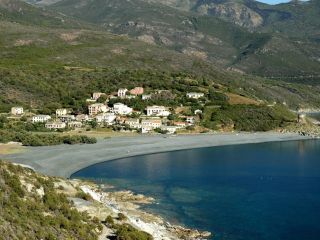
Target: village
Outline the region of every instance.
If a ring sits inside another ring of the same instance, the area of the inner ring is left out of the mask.
[[[146,94],[144,88],[140,87],[136,87],[130,90],[123,88],[118,89],[118,91],[110,94],[99,92],[93,92],[91,98],[86,99],[87,108],[87,112],[83,112],[75,115],[71,109],[65,108],[56,109],[55,114],[50,115],[40,114],[34,114],[20,106],[16,106],[11,108],[10,118],[18,118],[36,124],[43,124],[46,129],[54,131],[79,130],[91,127],[111,128],[115,131],[120,131],[137,132],[142,134],[151,133],[174,134],[183,129],[193,130],[196,125],[200,122],[200,116],[203,110],[197,109],[190,115],[185,115],[181,113],[176,114],[176,110],[167,106],[149,105],[142,111],[132,108],[121,102],[121,100],[139,98],[143,101],[147,102],[151,99],[152,95],[160,94],[167,90],[158,90]],[[200,92],[188,92],[185,96],[189,100],[197,101],[206,95]],[[114,103],[110,104],[111,99]]]

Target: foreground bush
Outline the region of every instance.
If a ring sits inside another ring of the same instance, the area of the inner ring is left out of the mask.
[[[85,213],[81,213],[74,209],[72,205],[64,194],[57,193],[53,186],[53,179],[49,178],[45,178],[34,173],[33,171],[9,164],[4,163],[0,161],[0,228],[1,234],[0,239],[17,239],[52,240],[57,239],[98,240],[98,230],[102,227],[100,223],[95,221]],[[31,190],[27,190],[20,180],[23,179],[27,183],[34,186]],[[35,189],[43,189],[44,195],[39,195]]]
[[[12,130],[0,130],[0,142],[3,143],[7,143],[11,141],[17,142],[21,142],[24,146],[46,146],[64,144],[93,144],[97,142],[96,138],[89,137],[84,135],[76,136],[63,136],[56,134],[51,133],[39,134],[35,134],[25,131],[21,131],[17,132]]]
[[[149,234],[145,232],[141,231],[138,230],[127,224],[123,224],[125,225],[118,225],[114,226],[116,230],[116,239],[119,240],[153,240],[153,237]]]

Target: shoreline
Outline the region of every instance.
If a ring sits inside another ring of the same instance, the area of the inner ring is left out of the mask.
[[[312,138],[294,133],[262,132],[257,133],[220,133],[212,134],[180,135],[175,136],[165,135],[156,135],[121,137],[117,137],[101,140],[97,143],[92,145],[63,145],[43,147],[27,147],[24,152],[5,155],[0,154],[0,158],[11,162],[28,165],[37,171],[46,175],[66,178],[70,178],[73,174],[87,167],[103,162],[136,156],[154,154],[158,153],[193,149],[220,146],[275,142],[303,140],[311,140]]]
[[[107,209],[111,210],[112,215],[117,215],[120,213],[124,214],[127,218],[126,223],[141,231],[147,232],[152,236],[154,240],[168,240],[191,239],[211,239],[212,234],[210,232],[187,228],[180,225],[172,225],[159,215],[143,211],[140,207],[143,205],[154,203],[155,199],[139,194],[137,195],[130,191],[121,191],[113,192],[101,191],[98,184],[90,185],[83,183],[78,185],[83,192],[90,195],[92,199],[102,204]],[[69,180],[72,181],[79,181],[77,180]]]

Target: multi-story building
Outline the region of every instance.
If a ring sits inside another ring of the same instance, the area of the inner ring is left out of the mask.
[[[70,122],[75,120],[76,119],[74,115],[62,115],[57,118],[59,118],[61,122]]]
[[[160,128],[162,126],[162,122],[161,119],[146,119],[141,121],[141,126],[144,127],[151,127],[153,129]]]
[[[57,117],[61,116],[66,115],[68,114],[68,110],[64,108],[60,108],[62,109],[57,109],[56,111],[56,115]]]
[[[132,113],[133,109],[124,104],[120,103],[116,103],[115,105],[114,103],[113,109],[114,113],[121,115],[128,115]]]
[[[107,106],[101,103],[96,103],[88,106],[89,114],[91,116],[96,115],[100,113],[105,113],[109,111],[107,110],[109,110]]]
[[[105,95],[105,93],[98,92],[94,92],[92,95],[92,99],[94,100],[98,100],[102,95]]]
[[[124,98],[126,97],[126,92],[127,94],[128,89],[124,88],[120,88],[118,91],[117,95],[119,96],[117,97]]]
[[[141,128],[140,120],[137,118],[129,118],[131,119],[127,119],[125,122],[126,124],[130,126],[130,128],[134,128],[137,129]]]
[[[48,115],[36,115],[32,117],[32,122],[35,123],[44,123],[51,119],[52,118]]]
[[[110,125],[114,123],[116,119],[116,115],[113,113],[100,113],[102,114],[98,114],[95,118],[98,123],[105,123],[110,124]]]
[[[163,106],[148,106],[146,109],[148,117],[149,116],[159,116],[166,117],[170,115],[170,112]]]

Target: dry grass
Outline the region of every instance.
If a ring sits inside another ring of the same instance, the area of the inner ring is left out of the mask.
[[[25,148],[22,146],[18,144],[0,144],[0,155],[5,155],[18,153],[24,151]]]
[[[138,133],[134,132],[116,132],[112,131],[109,129],[97,129],[99,130],[87,131],[83,130],[73,131],[67,132],[62,134],[69,135],[85,135],[90,137],[101,138],[121,137],[126,136],[135,136],[139,135]]]
[[[229,98],[229,104],[233,105],[240,104],[250,104],[259,105],[259,102],[253,99],[248,98],[246,97],[231,93],[226,93],[226,94]]]

